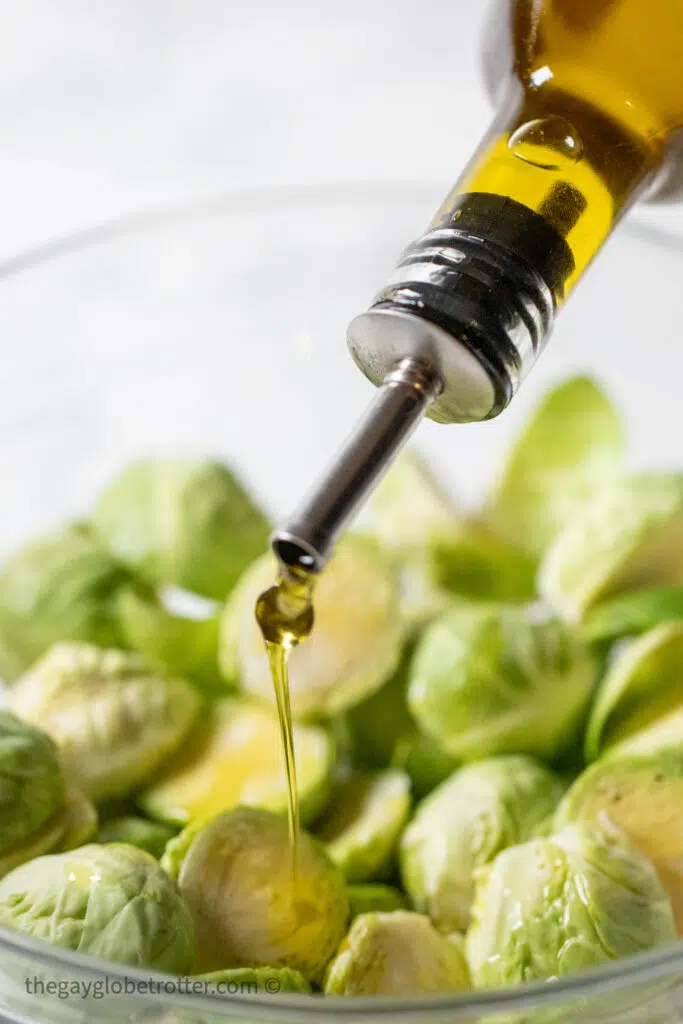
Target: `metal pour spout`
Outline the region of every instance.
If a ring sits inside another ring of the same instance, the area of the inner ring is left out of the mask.
[[[383,475],[442,390],[443,384],[439,374],[428,365],[412,358],[404,358],[395,364],[386,375],[372,403],[327,472],[297,512],[272,538],[272,548],[282,564],[311,573],[319,573],[329,558],[336,538]]]
[[[379,387],[379,393],[326,476],[296,515],[272,537],[273,548],[281,563],[311,573],[320,572],[329,556],[336,537],[378,481],[424,415],[443,424],[476,422],[495,417],[506,407],[544,347],[564,292],[564,283],[575,267],[567,241],[538,213],[504,196],[482,193],[460,195],[456,192],[446,203],[426,233],[406,248],[384,288],[376,295],[369,309],[350,322],[347,339],[351,356],[368,379]]]

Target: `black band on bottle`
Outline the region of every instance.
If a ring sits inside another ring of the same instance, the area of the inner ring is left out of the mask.
[[[554,185],[544,203],[545,209],[561,208],[564,212],[564,222],[555,226],[543,215],[508,197],[490,193],[468,193],[455,197],[448,213],[437,222],[439,227],[451,227],[458,233],[496,243],[526,263],[541,276],[557,301],[561,301],[564,294],[564,284],[574,271],[574,257],[564,237],[574,225],[585,208],[585,198],[568,183],[559,182]]]
[[[508,404],[520,381],[541,350],[551,328],[556,308],[563,298],[565,284],[575,268],[572,253],[563,235],[542,215],[509,198],[489,193],[470,193],[455,197],[429,232],[410,245],[403,254],[389,284],[376,296],[370,309],[394,309],[417,316],[443,329],[473,354],[488,374],[495,392],[495,404],[488,417],[495,416]],[[562,228],[568,231],[581,212],[579,203],[561,203],[566,213]]]

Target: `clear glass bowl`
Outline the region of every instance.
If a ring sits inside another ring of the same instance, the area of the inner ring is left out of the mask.
[[[442,197],[438,188],[395,186],[289,189],[243,195],[105,225],[1,264],[0,332],[5,340],[0,385],[0,555],[31,535],[87,510],[95,491],[130,457],[146,453],[188,451],[221,453],[245,475],[276,518],[290,511],[352,425],[373,392],[345,352],[345,324],[368,303],[405,244],[422,230]],[[330,1000],[242,993],[214,998],[182,991],[177,981],[80,957],[0,928],[0,1013],[16,1021],[281,1021],[547,1022],[674,1022],[683,1016],[683,944],[558,983],[421,1002]],[[683,320],[683,242],[646,227],[625,225],[609,245],[560,318],[553,341],[510,409],[495,422],[462,427],[421,426],[417,439],[463,502],[477,501],[509,436],[550,381],[576,370],[597,375],[625,410],[636,462],[660,466],[681,464],[683,347],[678,338]]]

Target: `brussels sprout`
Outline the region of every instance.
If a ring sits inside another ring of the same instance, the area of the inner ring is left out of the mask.
[[[558,808],[556,822],[559,827],[569,822],[595,822],[621,829],[638,848],[655,866],[673,904],[679,933],[683,933],[683,788],[683,715],[680,715],[676,732],[679,746],[663,747],[657,751],[638,750],[638,745],[649,738],[643,733],[591,766],[575,781]]]
[[[411,912],[398,910],[390,913],[368,913],[356,917],[327,971],[324,991],[329,995],[358,996],[415,996],[423,994],[463,990],[469,987],[467,967],[459,944],[438,933],[427,917]]]
[[[490,988],[528,981],[557,978],[667,942],[676,936],[671,905],[652,865],[623,835],[582,825],[568,826],[551,838],[540,838],[504,851],[480,875],[466,947],[472,981],[476,988]]]
[[[409,450],[399,457],[376,489],[371,506],[373,530],[397,562],[402,586],[404,612],[409,622],[417,624],[444,610],[447,592],[478,598],[508,600],[524,600],[534,595],[535,562],[474,518],[460,513],[419,455]]]
[[[85,641],[111,646],[117,645],[120,639],[113,597],[118,587],[128,579],[127,575],[85,525],[77,524],[26,545],[6,562],[0,574],[0,673],[6,682],[11,682],[31,665],[56,641]]]
[[[399,617],[408,635],[417,635],[422,628],[436,617],[451,607],[455,599],[453,595],[442,589],[438,588],[433,578],[431,562],[422,555],[418,556],[393,557],[393,569],[397,585],[399,605]]]
[[[513,755],[485,760],[462,768],[432,793],[420,806],[401,838],[400,855],[403,884],[416,910],[427,913],[441,931],[463,931],[468,927],[476,870],[492,861],[501,850],[531,838],[540,824],[554,811],[563,791],[562,783],[553,772],[529,757]]]
[[[445,750],[464,761],[504,753],[526,753],[552,760],[568,747],[591,694],[598,662],[585,645],[556,619],[537,616],[532,609],[509,606],[473,606],[454,609],[428,627],[417,648],[412,665],[408,694],[409,706],[421,729],[435,736]]]
[[[683,587],[664,587],[647,588],[623,595],[599,605],[589,614],[582,628],[582,634],[591,642],[613,641],[622,637],[639,635],[663,623],[683,619]]]
[[[65,833],[65,820],[64,813],[61,808],[46,821],[41,827],[37,829],[24,841],[16,844],[0,856],[0,879],[19,866],[45,854],[54,852],[59,848],[61,840]]]
[[[63,829],[59,842],[52,848],[50,852],[62,852],[77,848],[93,840],[97,832],[98,826],[98,815],[96,807],[88,797],[79,789],[72,786],[68,788],[66,801],[62,809],[58,813]]]
[[[175,585],[216,600],[223,600],[246,567],[267,548],[269,522],[230,470],[219,462],[207,459],[157,457],[138,460],[130,464],[102,495],[94,513],[93,522],[115,556],[154,585]]]
[[[363,538],[347,537],[341,541],[333,558],[317,585],[315,595],[315,630],[308,640],[292,651],[290,658],[290,692],[294,717],[332,714],[357,703],[379,687],[397,667],[402,647],[403,631],[398,615],[398,597],[395,579],[383,555]],[[276,560],[268,554],[252,566],[231,596],[224,614],[221,633],[220,664],[227,681],[239,682],[245,691],[275,704],[275,697],[262,637],[254,615],[255,600],[275,579],[277,573]]]
[[[198,975],[198,979],[209,983],[214,987],[216,995],[226,995],[243,993],[272,995],[282,993],[295,993],[310,994],[311,986],[299,971],[285,967],[276,968],[270,967],[243,967],[241,968],[230,968]]]
[[[37,857],[70,849],[89,841],[93,836],[97,827],[97,812],[94,806],[79,790],[69,787],[62,805],[41,825],[20,842],[15,843],[0,854],[0,878],[21,865]]]
[[[607,397],[591,378],[580,376],[563,382],[548,393],[508,454],[499,479],[486,504],[485,516],[499,534],[537,556],[541,555],[562,529],[580,514],[586,501],[622,468],[626,445],[622,420]]]
[[[367,769],[379,769],[387,767],[391,764],[397,745],[414,727],[413,720],[407,707],[406,694],[409,669],[414,649],[414,643],[407,643],[404,649],[397,669],[383,685],[369,696],[348,710],[345,719],[350,745],[350,756],[356,766]]]
[[[678,585],[683,583],[683,474],[649,472],[637,474],[613,483],[597,493],[573,519],[548,550],[541,565],[538,583],[542,597],[568,621],[579,622],[600,602],[630,590],[657,585]]]
[[[425,797],[450,776],[459,766],[459,760],[443,749],[435,738],[413,729],[410,734],[399,741],[394,752],[393,765],[404,770],[410,778],[414,797],[419,800]]]
[[[93,804],[78,790],[69,788],[63,805],[25,840],[14,845],[0,856],[0,878],[21,865],[35,858],[48,853],[56,853],[71,849],[90,841],[97,829],[97,811]]]
[[[683,703],[683,694],[679,691],[683,668],[683,622],[674,622],[658,626],[618,651],[598,689],[590,715],[585,736],[585,752],[587,760],[594,760],[607,749],[643,729],[669,711]]]
[[[127,587],[118,594],[117,603],[121,632],[127,646],[140,653],[149,666],[162,672],[189,678],[212,689],[225,690],[225,686],[220,680],[218,668],[218,644],[220,617],[217,613],[206,619],[191,619],[172,614],[157,600],[140,592],[139,588]]]
[[[6,710],[0,710],[0,856],[4,855],[17,845],[25,842],[63,806],[66,798],[66,787],[56,746],[51,738],[44,732]]]
[[[66,771],[91,799],[98,800],[126,795],[145,781],[180,744],[200,711],[200,699],[194,688],[182,679],[167,679],[151,673],[138,656],[115,650],[104,650],[85,644],[57,644],[11,689],[10,700],[12,707],[28,721],[41,724],[58,744]]]
[[[252,808],[240,808],[221,814],[195,834],[180,867],[178,885],[190,908],[197,928],[200,970],[215,970],[230,966],[286,966],[300,971],[309,981],[319,981],[326,964],[343,936],[348,916],[348,903],[342,875],[328,858],[322,846],[305,832],[300,833],[295,864],[292,860],[287,822],[284,817]]]
[[[351,919],[363,914],[372,913],[387,913],[397,910],[407,909],[405,897],[398,889],[390,885],[371,883],[363,883],[347,886],[347,893]]]
[[[382,876],[388,867],[401,831],[406,823],[410,810],[410,780],[406,774],[394,768],[381,772],[354,775],[339,786],[326,813],[315,829],[317,836],[325,842],[328,855],[340,867],[349,882],[361,882]]]
[[[525,553],[514,547],[473,516],[462,519],[457,529],[448,534],[431,537],[428,550],[432,577],[436,586],[445,592],[473,599],[518,602],[529,601],[535,594],[536,562]]]
[[[206,825],[211,823],[216,816],[210,815],[202,818],[196,819],[168,841],[159,860],[162,868],[171,878],[177,881],[184,860],[196,836]]]
[[[111,819],[103,824],[99,831],[98,840],[99,844],[112,843],[126,843],[143,850],[152,855],[156,860],[160,859],[169,841],[175,837],[176,829],[166,824],[155,822],[139,817],[130,816]]]
[[[150,786],[138,796],[138,804],[152,817],[178,825],[209,817],[239,805],[255,806],[283,813],[287,808],[287,787],[279,725],[276,717],[269,710],[242,698],[225,698],[216,704]],[[334,764],[334,747],[328,733],[320,727],[301,724],[294,728],[294,739],[300,812],[304,824],[314,819],[328,801]]]
[[[97,956],[109,961],[185,974],[192,969],[195,954],[194,931],[191,917],[175,886],[150,855],[125,844],[98,845],[91,844],[69,852],[40,857],[16,869],[0,881],[0,923],[65,948]]]
[[[398,456],[387,473],[375,489],[370,500],[372,531],[387,548],[403,553],[422,550],[428,537],[433,534],[449,532],[459,524],[460,516],[454,501],[437,479],[422,456],[415,449],[407,449]]]

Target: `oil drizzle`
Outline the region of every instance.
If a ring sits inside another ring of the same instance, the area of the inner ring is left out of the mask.
[[[264,638],[275,694],[282,741],[287,785],[289,834],[293,868],[296,868],[300,823],[293,730],[289,684],[289,657],[292,649],[308,636],[312,630],[314,617],[312,603],[313,576],[298,570],[293,570],[282,566],[278,583],[264,592],[259,598],[256,605],[256,617]]]

